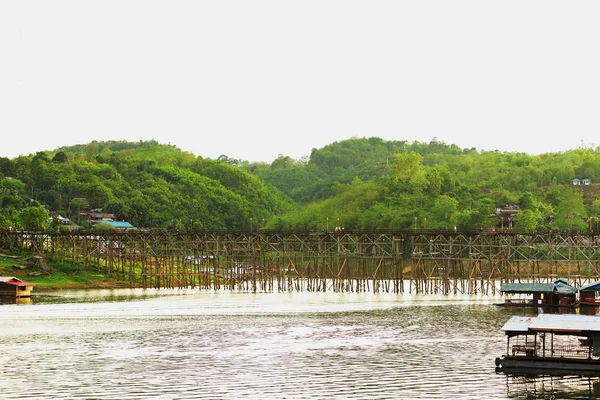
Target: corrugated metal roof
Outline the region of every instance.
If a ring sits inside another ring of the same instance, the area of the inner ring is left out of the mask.
[[[573,333],[600,332],[600,316],[595,316],[572,314],[540,314],[537,316],[514,316],[509,319],[501,329],[506,332],[515,332],[525,333],[529,331],[536,332],[556,332]]]
[[[549,293],[556,292],[560,294],[575,294],[578,289],[570,285],[566,284],[564,280],[558,280],[552,283],[505,283],[501,285],[500,291],[504,293],[519,293],[523,294],[540,293]]]
[[[527,316],[512,316],[505,324],[501,329],[506,332],[522,332],[524,333],[528,331],[529,327],[533,321],[537,317]]]
[[[553,292],[555,287],[554,283],[505,283],[501,285],[501,292],[508,293],[546,293]]]
[[[555,281],[554,284],[556,288],[558,293],[563,294],[576,294],[578,289],[575,287],[565,283],[562,281]]]
[[[600,317],[596,316],[573,314],[539,314],[532,322],[529,327],[530,330],[535,331],[549,331],[574,333],[583,332],[600,332]]]

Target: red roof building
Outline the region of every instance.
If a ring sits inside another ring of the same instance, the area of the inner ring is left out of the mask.
[[[34,285],[33,283],[25,282],[15,277],[0,277],[0,296],[23,297],[28,297],[31,295],[31,291]]]

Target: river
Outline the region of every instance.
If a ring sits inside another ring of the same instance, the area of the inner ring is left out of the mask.
[[[511,315],[522,314],[527,310],[494,306],[501,299],[483,296],[434,296],[340,293],[261,293],[201,292],[193,290],[88,290],[78,291],[44,292],[21,304],[9,299],[0,304],[0,399],[398,399],[553,399],[600,398],[600,385],[596,379],[574,377],[552,378],[511,377],[495,372],[494,359],[504,351],[506,344],[500,328]]]

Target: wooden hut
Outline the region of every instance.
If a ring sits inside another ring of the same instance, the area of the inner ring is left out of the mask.
[[[31,295],[31,291],[34,285],[31,283],[25,282],[15,277],[0,277],[0,296],[24,297],[28,297]]]

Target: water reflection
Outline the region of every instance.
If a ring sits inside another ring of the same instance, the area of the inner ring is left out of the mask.
[[[595,399],[600,398],[600,378],[569,376],[535,376],[513,375],[506,377],[506,385],[508,398],[527,399]]]
[[[187,290],[170,290],[142,289],[103,289],[99,290],[72,290],[39,292],[31,296],[32,302],[36,304],[51,304],[74,303],[118,302],[131,301],[141,301],[153,298],[176,296],[198,293],[197,291]]]
[[[597,306],[585,305],[587,306],[582,306],[577,309],[577,313],[584,315],[598,315],[599,313],[600,308]]]
[[[597,398],[596,381],[577,378],[549,381],[543,377],[515,377],[495,373],[494,359],[505,350],[505,338],[500,328],[510,316],[537,311],[493,306],[497,299],[481,296],[425,296],[337,293],[270,293],[264,294],[204,292],[181,290],[54,291],[34,297],[32,304],[23,307],[14,303],[0,305],[0,364],[12,367],[0,369],[0,397],[27,399],[124,399],[323,399],[414,399]]]
[[[3,304],[11,305],[15,304],[20,305],[26,305],[34,303],[31,297],[20,297],[4,296],[0,296],[0,305],[5,305]]]

